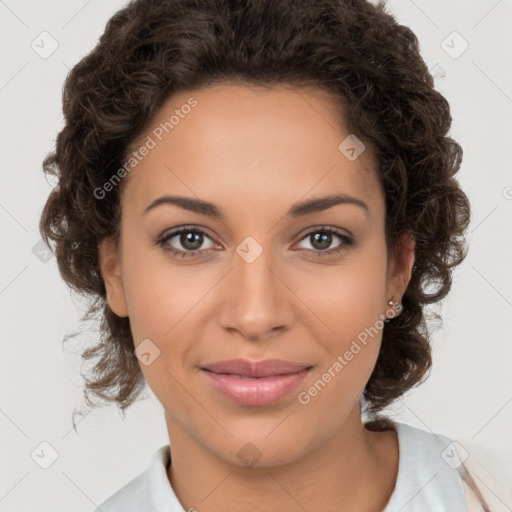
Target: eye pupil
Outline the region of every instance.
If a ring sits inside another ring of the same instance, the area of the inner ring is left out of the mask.
[[[317,246],[318,249],[324,249],[328,248],[331,244],[332,240],[332,234],[330,233],[322,232],[318,232],[312,235],[315,243],[319,241],[319,247]],[[312,245],[315,246],[315,244]]]
[[[180,243],[186,248],[192,251],[197,249],[201,247],[203,241],[201,233],[194,232],[188,231],[190,232],[182,232],[180,239]],[[191,243],[191,246],[188,244]]]

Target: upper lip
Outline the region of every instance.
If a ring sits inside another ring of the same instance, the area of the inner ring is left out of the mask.
[[[214,373],[235,374],[250,377],[262,377],[291,374],[310,368],[310,365],[306,365],[280,359],[268,359],[260,361],[252,361],[245,359],[233,359],[212,363],[201,367]]]

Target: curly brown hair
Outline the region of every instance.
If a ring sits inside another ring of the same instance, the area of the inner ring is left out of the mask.
[[[378,172],[386,197],[386,242],[392,252],[402,233],[409,232],[416,242],[414,270],[402,300],[403,312],[384,326],[381,349],[376,365],[363,393],[372,416],[426,378],[431,366],[431,330],[425,306],[442,300],[451,288],[452,269],[466,258],[465,232],[470,220],[470,203],[454,177],[462,160],[462,147],[447,135],[452,121],[448,102],[434,87],[433,78],[420,54],[418,39],[408,27],[399,24],[380,2],[377,6],[363,0],[133,0],[109,20],[97,46],[76,64],[66,78],[63,90],[64,127],[57,136],[55,148],[43,161],[44,172],[59,178],[43,209],[40,224],[41,235],[49,247],[52,240],[60,274],[71,288],[90,299],[83,321],[100,314],[100,342],[82,352],[82,361],[94,363],[85,374],[85,403],[92,405],[92,397],[117,404],[122,413],[140,395],[145,383],[134,348],[129,319],[116,316],[106,301],[106,289],[98,267],[98,245],[105,237],[119,237],[121,184],[100,200],[95,193],[123,166],[131,145],[141,135],[163,103],[176,91],[202,88],[217,83],[237,83],[266,86],[287,85],[298,88],[313,85],[334,94],[343,110],[349,131],[374,148],[378,157]]]

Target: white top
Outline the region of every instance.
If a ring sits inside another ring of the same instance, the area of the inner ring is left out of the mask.
[[[392,422],[397,432],[399,448],[399,466],[394,490],[383,512],[468,512],[468,502],[466,498],[467,489],[457,469],[459,459],[451,440],[443,435],[428,432],[400,422]],[[166,468],[170,459],[170,445],[164,445],[155,452],[148,467],[102,503],[94,512],[186,512],[180,503],[167,477]]]

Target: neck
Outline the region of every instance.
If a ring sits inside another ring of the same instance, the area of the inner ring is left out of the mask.
[[[219,512],[223,511],[252,512],[255,504],[261,504],[267,510],[321,510],[325,512],[345,510],[357,510],[361,512],[377,512],[384,508],[394,488],[398,467],[398,447],[396,431],[374,432],[365,429],[361,421],[360,410],[357,406],[338,430],[320,446],[312,447],[308,453],[288,463],[279,465],[256,465],[252,467],[241,466],[219,457],[207,446],[200,443],[178,424],[166,415],[166,419],[171,443],[171,463],[167,469],[168,478],[178,498],[185,510],[200,510],[204,512]]]

